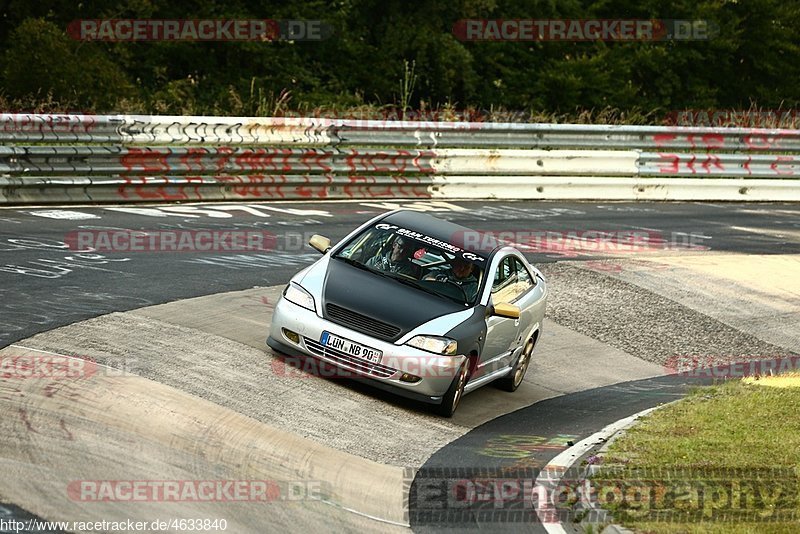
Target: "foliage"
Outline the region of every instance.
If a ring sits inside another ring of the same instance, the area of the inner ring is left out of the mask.
[[[302,0],[286,4],[270,0],[195,0],[178,5],[164,0],[88,0],[77,5],[63,0],[8,0],[0,10],[0,103],[34,108],[90,111],[189,114],[269,115],[292,110],[378,108],[390,105],[400,109],[519,109],[532,116],[558,115],[574,121],[588,113],[657,119],[673,109],[749,109],[755,101],[763,109],[796,108],[800,99],[800,45],[795,33],[800,25],[800,4],[778,0],[560,0],[433,0],[411,4],[403,0]],[[463,42],[454,35],[453,24],[464,18],[570,18],[707,19],[719,26],[719,34],[710,40],[637,42]],[[334,35],[325,41],[209,42],[168,41],[148,42],[75,41],[66,30],[72,20],[93,18],[212,19],[320,19],[334,27]]]

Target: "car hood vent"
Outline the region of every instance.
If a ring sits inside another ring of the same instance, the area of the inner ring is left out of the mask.
[[[387,341],[394,341],[407,332],[437,317],[465,310],[464,306],[456,302],[430,294],[418,289],[347,264],[333,257],[329,264],[323,291],[324,312],[326,319],[356,331]]]
[[[401,331],[400,327],[383,322],[361,314],[332,303],[327,303],[326,308],[327,318],[333,322],[337,323],[357,331],[385,340],[393,340]]]

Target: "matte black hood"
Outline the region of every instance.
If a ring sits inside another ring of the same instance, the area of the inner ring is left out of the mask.
[[[432,295],[421,290],[386,277],[355,267],[335,258],[330,258],[322,294],[323,313],[326,319],[372,336],[393,341],[419,325],[440,316],[465,310],[465,305]],[[346,312],[354,312],[364,318],[349,314]]]

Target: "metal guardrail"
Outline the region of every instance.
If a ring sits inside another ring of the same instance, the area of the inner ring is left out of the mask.
[[[800,130],[606,125],[542,124],[466,122],[423,122],[277,117],[198,117],[130,115],[70,115],[0,114],[0,143],[111,143],[125,145],[177,144],[181,145],[354,146],[483,148],[658,149],[750,151],[800,151]]]
[[[109,202],[256,199],[420,198],[439,197],[497,198],[700,199],[708,191],[711,199],[800,200],[800,182],[793,181],[800,173],[800,130],[544,124],[392,122],[303,118],[264,118],[0,114],[0,203]]]
[[[24,147],[0,147],[0,173],[14,176],[64,174],[100,175],[112,173],[139,174],[246,174],[263,173],[280,174],[290,172],[317,173],[435,173],[432,163],[434,152],[418,150],[396,150],[356,149],[338,150],[306,148],[164,147],[135,148],[131,147],[63,146],[28,146]]]

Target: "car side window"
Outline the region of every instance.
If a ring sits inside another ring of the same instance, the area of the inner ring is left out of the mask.
[[[530,275],[524,265],[516,258],[512,256],[508,256],[502,260],[497,269],[492,289],[492,299],[494,303],[506,302],[510,303],[514,301],[534,286],[533,282]]]
[[[512,262],[513,258],[509,256],[501,260],[496,272],[492,288],[492,298],[495,303],[504,302],[510,302],[514,297],[514,292],[513,287],[516,280],[516,276],[514,270],[514,266]]]
[[[518,296],[520,296],[533,287],[535,283],[532,279],[530,274],[522,262],[518,258],[513,258],[517,280],[517,284]]]

